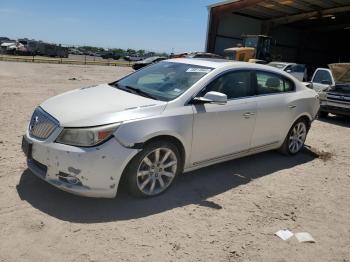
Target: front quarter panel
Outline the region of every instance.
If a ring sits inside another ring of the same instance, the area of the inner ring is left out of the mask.
[[[193,119],[193,111],[191,106],[183,106],[181,107],[176,107],[168,108],[160,115],[156,117],[141,119],[123,123],[116,131],[115,136],[120,143],[125,147],[132,147],[138,144],[142,144],[153,138],[160,136],[171,136],[179,140],[182,144],[185,150],[185,169],[189,163],[190,158],[189,153],[191,149]]]

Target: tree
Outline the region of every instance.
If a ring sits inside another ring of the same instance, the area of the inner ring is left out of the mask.
[[[141,49],[142,50],[138,50],[137,53],[138,56],[143,57],[145,56],[146,51]]]
[[[132,49],[127,49],[126,53],[129,55],[135,55],[136,54],[136,50]]]

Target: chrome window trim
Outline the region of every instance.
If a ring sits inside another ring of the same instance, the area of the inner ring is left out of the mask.
[[[199,91],[194,95],[187,101],[186,101],[185,105],[189,105],[194,98],[205,89],[212,83],[225,74],[227,74],[233,72],[247,71],[251,73],[255,69],[231,69],[224,71],[215,76],[215,78],[211,79],[209,83],[208,83]],[[250,96],[242,97],[238,98],[234,98],[228,99],[228,102],[233,100],[237,100],[247,98],[251,98],[255,96],[256,95],[254,95]]]
[[[277,93],[266,94],[256,94],[256,97],[257,96],[261,96],[272,95],[288,93],[296,92],[296,85],[294,81],[290,78],[286,76],[279,73],[268,71],[270,70],[258,69],[254,69],[255,72],[254,72],[256,76],[256,73],[261,72],[272,74],[278,76],[284,80],[285,79],[286,79],[293,84],[293,89],[294,90],[285,92],[285,91]],[[256,88],[256,93],[257,93],[258,89],[257,91],[257,86]],[[256,83],[254,84],[257,84],[257,80]]]
[[[184,105],[192,105],[191,101],[209,85],[223,75],[227,73],[244,71],[248,71],[252,74],[256,74],[258,72],[264,72],[274,74],[279,76],[284,79],[284,78],[291,82],[293,85],[293,90],[291,91],[277,93],[265,94],[257,94],[257,88],[258,87],[254,86],[255,92],[255,94],[251,96],[247,96],[238,98],[232,98],[227,100],[228,102],[231,101],[250,98],[267,96],[274,95],[278,95],[292,93],[296,93],[296,85],[294,81],[290,78],[281,74],[268,70],[260,69],[254,69],[248,68],[246,69],[230,69],[222,72],[218,74],[215,78],[211,79],[209,83],[208,83],[199,91],[189,99],[188,100]],[[256,85],[256,80],[255,83],[250,83],[254,85]]]

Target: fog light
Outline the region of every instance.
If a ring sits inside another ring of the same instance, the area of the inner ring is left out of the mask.
[[[80,185],[82,184],[80,180],[76,177],[72,175],[62,172],[59,172],[58,176],[60,181],[73,185]]]

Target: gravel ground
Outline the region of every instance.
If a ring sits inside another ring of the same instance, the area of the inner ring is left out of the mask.
[[[123,190],[116,199],[84,199],[58,190],[38,179],[26,169],[25,159],[20,147],[21,138],[34,108],[45,99],[71,89],[114,80],[130,72],[129,68],[0,62],[0,261],[183,261],[296,261],[350,261],[350,120],[333,116],[323,121],[315,121],[309,134],[304,152],[294,157],[284,157],[275,152],[269,152],[205,168],[179,177],[174,186],[166,193],[156,198],[144,200],[130,198]],[[317,243],[298,243],[295,236],[286,242],[274,236],[274,232],[285,228],[298,232],[310,232]]]

